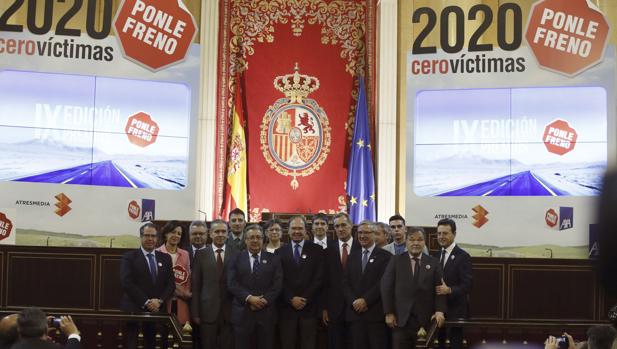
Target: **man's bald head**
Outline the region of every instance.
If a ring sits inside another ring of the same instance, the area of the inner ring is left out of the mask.
[[[4,317],[0,320],[0,343],[6,347],[10,347],[17,339],[18,335],[17,324],[18,314],[11,314]]]

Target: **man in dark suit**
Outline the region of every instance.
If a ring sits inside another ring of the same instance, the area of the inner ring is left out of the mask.
[[[333,349],[346,348],[345,303],[342,287],[343,274],[348,262],[349,255],[360,248],[359,244],[352,239],[352,223],[348,214],[340,212],[333,217],[333,223],[337,238],[334,242],[330,244],[326,250],[326,265],[325,270],[326,279],[321,301],[323,309],[322,314],[323,323],[328,327],[328,348]]]
[[[321,247],[325,250],[329,244],[333,242],[333,240],[327,237],[328,225],[328,216],[323,213],[318,213],[312,217],[311,232],[313,237],[312,242]]]
[[[165,302],[173,295],[175,288],[175,279],[172,270],[172,263],[170,255],[155,250],[158,239],[156,226],[150,222],[143,225],[140,229],[141,248],[124,253],[122,258],[120,271],[121,283],[124,293],[121,300],[120,309],[127,312],[150,312],[157,313],[163,311]],[[155,330],[155,324],[151,322],[145,322],[143,326],[144,336],[145,349],[154,348]],[[127,322],[127,348],[132,349],[137,347],[138,324],[134,322]],[[166,342],[166,334],[162,340]]]
[[[280,302],[280,332],[282,348],[289,348],[314,349],[316,345],[318,301],[323,282],[323,249],[310,241],[305,240],[306,236],[306,222],[304,216],[293,216],[289,222],[289,234],[291,242],[274,253],[280,257],[283,270],[283,287]]]
[[[192,268],[194,259],[197,252],[198,251],[206,248],[206,243],[208,231],[207,227],[205,222],[198,220],[194,220],[189,226],[189,231],[190,245],[188,246],[189,258],[191,268]]]
[[[19,340],[10,348],[19,349],[59,349],[64,348],[59,345],[51,341],[47,336],[48,330],[48,319],[46,315],[41,309],[35,308],[26,308],[19,313],[17,317],[17,331],[19,334]],[[60,329],[68,338],[65,349],[81,349],[81,339],[78,329],[70,316],[62,316],[58,325]]]
[[[350,329],[352,349],[382,349],[386,347],[386,328],[384,322],[384,314],[381,299],[380,284],[381,278],[392,255],[387,251],[376,246],[375,241],[376,224],[369,221],[364,221],[359,224],[357,231],[357,240],[362,248],[351,253],[343,281],[343,292],[346,302],[346,312],[345,317]]]
[[[468,317],[468,300],[472,285],[472,267],[471,258],[469,254],[454,243],[456,232],[456,223],[452,219],[446,218],[439,221],[437,225],[437,240],[442,249],[433,256],[439,258],[443,271],[443,284],[436,286],[436,295],[445,295],[447,298],[447,309],[446,318],[450,320],[460,319],[464,319]],[[445,348],[445,341],[448,336],[450,340],[450,348],[455,349],[462,349],[463,331],[462,327],[441,328],[438,334],[439,344],[439,348]]]
[[[227,279],[226,269],[239,251],[230,245],[226,245],[228,231],[226,222],[217,218],[210,223],[210,237],[213,243],[205,249],[199,251],[196,255],[192,271],[192,287],[191,314],[201,333],[202,349],[231,349],[233,345],[233,340],[231,324],[231,304],[232,298],[227,289]]]
[[[248,349],[253,339],[259,349],[272,349],[274,344],[274,331],[277,318],[276,300],[282,289],[283,276],[280,257],[262,250],[263,244],[263,230],[257,223],[247,226],[244,234],[247,251],[239,252],[229,266],[227,272],[227,286],[233,296],[231,317],[234,333],[235,349]]]
[[[381,281],[381,292],[386,324],[393,329],[393,349],[406,349],[415,347],[417,333],[420,327],[429,328],[431,319],[435,319],[439,327],[443,326],[446,307],[446,296],[435,294],[435,287],[441,285],[443,274],[438,260],[423,253],[425,245],[425,236],[422,228],[413,228],[407,231],[407,253],[393,256],[386,269]]]
[[[227,245],[230,246],[234,246],[238,250],[245,250],[246,248],[245,240],[243,234],[246,224],[246,219],[244,211],[238,208],[234,208],[229,214],[229,226],[231,231],[228,236]]]
[[[207,232],[207,227],[205,221],[195,220],[189,226],[189,233],[190,243],[187,249],[189,256],[189,261],[191,269],[193,269],[193,263],[197,252],[206,248]],[[195,349],[202,347],[200,332],[200,325],[192,320],[196,317],[200,317],[198,313],[191,313],[191,320],[193,347]]]

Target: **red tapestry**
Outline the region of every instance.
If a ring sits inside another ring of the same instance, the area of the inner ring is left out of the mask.
[[[222,0],[220,24],[216,183],[214,203],[215,217],[219,215],[224,191],[227,136],[230,125],[229,115],[236,76],[241,73],[247,123],[246,128],[248,171],[249,216],[252,221],[260,220],[262,212],[317,212],[334,213],[346,209],[345,187],[347,159],[357,96],[357,75],[366,75],[369,91],[373,91],[374,17],[374,1],[270,0]]]

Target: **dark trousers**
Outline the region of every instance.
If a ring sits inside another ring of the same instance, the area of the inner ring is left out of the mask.
[[[463,327],[452,327],[450,328],[441,328],[438,333],[439,349],[444,349],[446,341],[449,337],[450,343],[450,348],[455,349],[463,349]]]
[[[304,349],[316,349],[317,320],[315,317],[309,317],[303,318],[298,315],[295,310],[289,309],[282,309],[281,312],[279,328],[281,340],[281,347],[285,349],[293,349],[297,348]]]
[[[327,328],[328,334],[328,349],[346,349],[350,347],[347,342],[347,334],[346,324],[343,318],[330,318]]]
[[[217,321],[211,323],[201,322],[199,329],[200,329],[202,349],[233,349],[233,337],[231,324],[224,320],[222,316],[219,316]]]
[[[240,324],[234,324],[233,326],[235,349],[247,349],[251,348],[264,349],[269,349],[273,348],[274,342],[274,334],[275,324],[264,321],[258,321],[251,324],[244,323]]]
[[[404,326],[400,327],[396,327],[393,329],[392,342],[392,349],[404,349],[415,348],[417,336],[418,331],[420,326],[415,316],[411,315],[407,322]]]
[[[192,328],[192,334],[191,332],[193,343],[193,349],[200,349],[202,348],[201,335],[201,330],[200,325],[192,321],[192,319],[191,318],[190,324]]]
[[[379,349],[386,348],[386,327],[384,321],[375,322],[359,320],[357,321],[348,322],[349,329],[351,340],[350,340],[353,349]]]
[[[143,340],[144,338],[143,349],[155,349],[155,340],[157,325],[155,322],[143,322],[142,324]],[[130,321],[126,323],[126,343],[127,349],[137,349],[137,340],[139,332],[139,322]],[[168,330],[166,326],[159,326],[159,332],[161,336],[161,348],[167,348],[167,340]]]

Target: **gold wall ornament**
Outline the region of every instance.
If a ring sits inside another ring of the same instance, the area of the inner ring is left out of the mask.
[[[290,23],[292,34],[297,37],[301,36],[306,23],[321,26],[321,43],[325,45],[337,45],[341,47],[340,58],[347,60],[346,71],[353,76],[364,75],[366,47],[364,39],[366,32],[365,24],[367,15],[366,3],[346,0],[335,0],[331,1],[317,0],[233,0],[231,8],[230,67],[229,73],[233,75],[248,69],[247,57],[254,54],[254,43],[274,42],[275,24],[285,24]]]
[[[308,176],[319,170],[327,158],[330,151],[331,141],[331,130],[326,112],[318,104],[315,100],[307,98],[308,94],[319,88],[319,81],[316,77],[300,74],[297,62],[293,74],[278,76],[274,79],[274,87],[285,94],[286,98],[281,98],[268,108],[262,120],[260,139],[262,154],[272,169],[284,176],[292,176],[290,184],[295,191],[299,186],[298,177]]]

